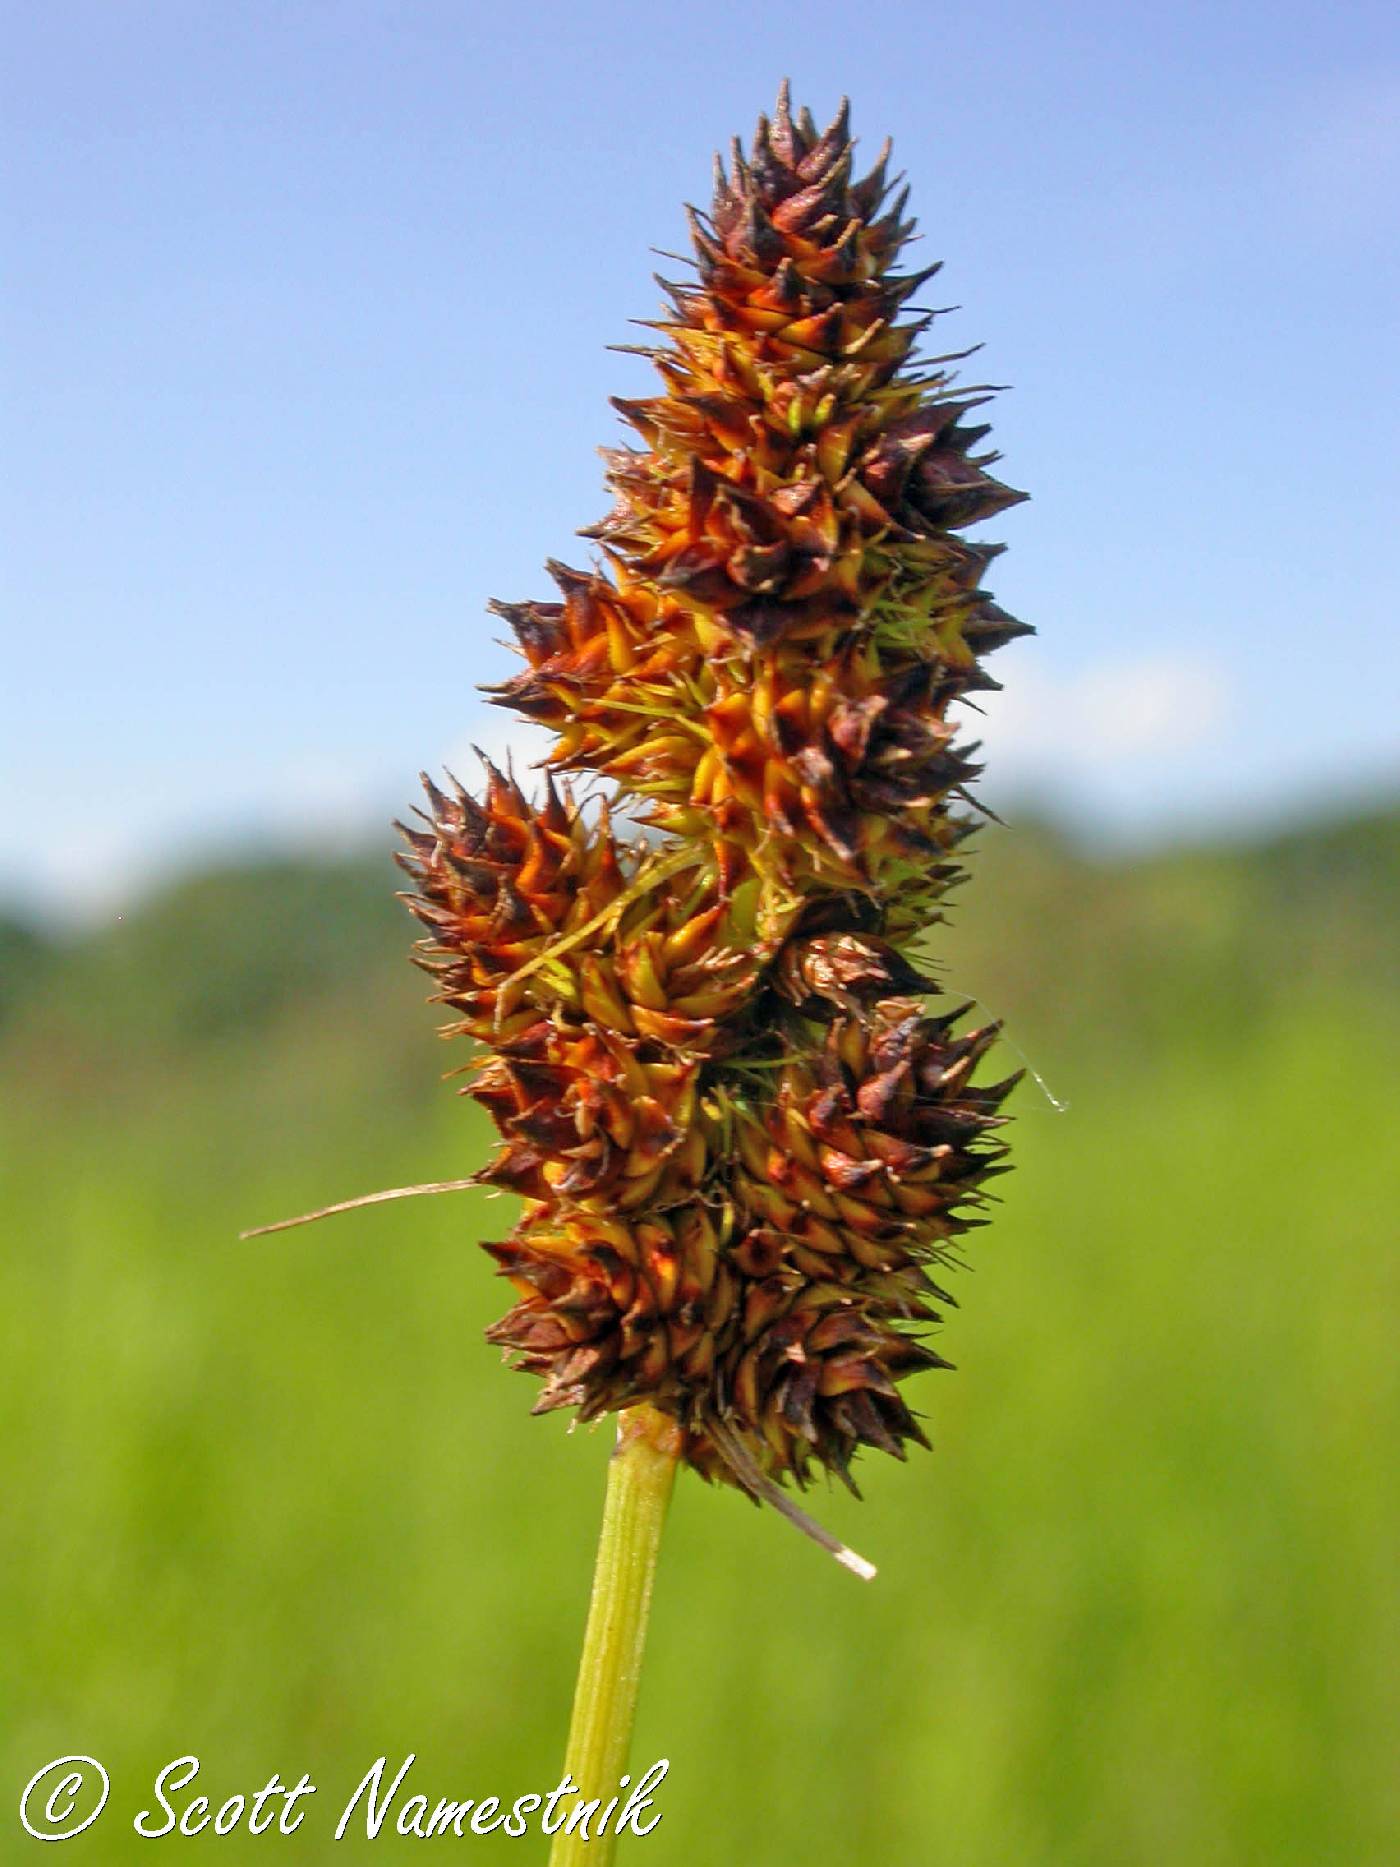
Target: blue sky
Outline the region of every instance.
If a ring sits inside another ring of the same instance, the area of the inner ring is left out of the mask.
[[[680,247],[683,199],[706,199],[711,150],[769,106],[782,73],[823,118],[847,91],[868,154],[892,133],[924,235],[920,259],[942,258],[940,349],[984,341],[978,377],[1015,385],[994,410],[1006,476],[1034,497],[999,523],[998,597],[1042,632],[999,658],[1007,693],[988,730],[989,796],[1053,806],[1119,834],[1161,835],[1321,806],[1395,777],[1398,205],[1400,201],[1400,23],[1383,4],[840,6],[836,4],[484,6],[357,0],[77,5],[8,9],[4,118],[4,685],[0,708],[0,897],[113,914],[161,868],[257,838],[339,845],[411,802],[417,769],[510,734],[473,688],[510,668],[485,599],[545,595],[544,557],[588,555],[573,533],[605,507],[595,447],[620,438],[606,396],[645,390],[645,365],[606,350],[656,309],[652,247]]]

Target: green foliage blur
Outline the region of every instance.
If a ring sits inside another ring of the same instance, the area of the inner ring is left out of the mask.
[[[622,1858],[680,1864],[1152,1867],[1370,1867],[1400,1859],[1393,1767],[1400,1651],[1396,1614],[1395,1108],[1400,815],[1379,812],[1261,842],[1098,860],[1046,829],[987,830],[951,927],[934,935],[946,988],[1000,1015],[1035,1073],[1016,1096],[1015,1162],[994,1227],[976,1234],[940,1346],[959,1366],[917,1389],[936,1452],[864,1463],[864,1502],[817,1490],[809,1505],[881,1568],[864,1588],[770,1514],[683,1475],[664,1551],[634,1759],[670,1759],[659,1828]],[[436,1080],[463,1055],[437,1048],[387,858],[322,867],[267,863],[188,879],[122,922],[64,945],[0,923],[0,1162],[7,1241],[0,1265],[0,1395],[8,1468],[0,1594],[2,1859],[37,1853],[14,1819],[20,1788],[44,1761],[87,1751],[111,1770],[112,1804],[64,1859],[117,1864],[152,1858],[131,1826],[162,1764],[194,1752],[214,1801],[307,1771],[319,1788],[297,1838],[166,1840],[183,1858],[412,1861],[420,1845],[391,1832],[331,1842],[340,1809],[375,1758],[417,1755],[408,1792],[507,1799],[557,1783],[611,1434],[529,1417],[530,1382],[501,1368],[480,1333],[508,1299],[475,1242],[508,1229],[514,1202],[464,1194],[385,1206],[242,1244],[239,1229],[372,1189],[472,1172],[489,1146],[481,1117]],[[544,1860],[543,1841],[439,1840],[478,1857]]]

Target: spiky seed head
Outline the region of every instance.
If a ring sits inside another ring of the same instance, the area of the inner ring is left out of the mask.
[[[616,403],[635,440],[604,455],[613,508],[589,533],[603,556],[589,572],[551,563],[556,599],[495,604],[515,635],[525,667],[491,697],[554,735],[540,803],[488,764],[483,796],[433,786],[402,858],[427,935],[416,951],[463,1032],[484,1047],[465,1088],[497,1123],[502,1146],[480,1177],[525,1201],[511,1237],[487,1246],[518,1299],[490,1338],[542,1383],[537,1408],[571,1407],[586,1418],[646,1399],[681,1422],[687,1460],[707,1477],[735,1478],[740,1458],[779,1480],[849,1469],[863,1445],[900,1455],[923,1435],[902,1394],[908,1374],[945,1363],[926,1338],[952,1299],[940,1282],[1005,1162],[1002,1104],[1015,1079],[975,1080],[997,1031],[927,1007],[937,988],[913,950],[962,872],[957,853],[972,829],[976,749],[958,739],[953,703],[992,686],[983,658],[1024,631],[982,585],[1000,548],[963,535],[1024,497],[997,478],[982,415],[989,389],[956,387],[951,356],[919,361],[915,349],[933,318],[910,303],[937,267],[902,272],[907,190],[891,199],[887,150],[858,177],[845,104],[823,132],[782,88],[775,113],[717,169],[709,211],[690,210],[695,279],[670,285],[651,350],[662,392]],[[583,812],[554,773],[599,778],[644,839],[620,841],[607,811]]]

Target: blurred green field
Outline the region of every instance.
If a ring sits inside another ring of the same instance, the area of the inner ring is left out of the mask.
[[[960,1369],[921,1383],[935,1454],[864,1462],[865,1502],[817,1491],[812,1508],[881,1567],[865,1589],[771,1516],[683,1477],[664,1551],[635,1758],[670,1758],[657,1831],[622,1852],[648,1862],[1078,1867],[1392,1862],[1397,1859],[1396,1372],[1396,978],[1387,970],[1400,890],[1395,814],[1128,865],[1088,860],[1046,832],[990,833],[947,948],[947,983],[1000,1011],[1064,1110],[1028,1082],[1017,1098],[1016,1168],[939,1344]],[[193,1751],[215,1799],[306,1770],[321,1788],[295,1841],[238,1839],[221,1858],[267,1849],[299,1862],[417,1859],[407,1839],[330,1841],[340,1807],[375,1757],[418,1754],[412,1785],[435,1799],[546,1790],[557,1781],[610,1435],[529,1418],[530,1387],[480,1341],[504,1298],[474,1240],[505,1230],[513,1207],[466,1194],[378,1209],[241,1245],[238,1228],[371,1188],[471,1171],[486,1147],[481,1121],[435,1081],[436,1052],[383,864],[308,871],[273,864],[194,880],[69,951],[4,936],[0,1398],[9,1466],[0,1609],[5,1860],[38,1850],[13,1820],[20,1787],[50,1757],[88,1751],[112,1771],[112,1806],[65,1859],[117,1864],[149,1857],[130,1825],[162,1763]],[[541,1840],[465,1842],[483,1857],[544,1859]]]

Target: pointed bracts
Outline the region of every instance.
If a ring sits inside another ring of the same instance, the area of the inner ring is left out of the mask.
[[[540,802],[488,765],[483,796],[434,787],[402,857],[425,934],[416,956],[480,1052],[465,1086],[498,1127],[500,1151],[479,1177],[525,1200],[511,1238],[488,1246],[518,1299],[490,1336],[542,1385],[537,1405],[593,1416],[646,1398],[682,1423],[688,1460],[707,1476],[735,1478],[733,1449],[778,1480],[848,1469],[862,1445],[898,1454],[923,1436],[902,1395],[906,1375],[945,1364],[927,1339],[951,1299],[938,1282],[1004,1166],[1001,1106],[1012,1083],[973,1080],[997,1031],[927,1007],[938,988],[912,950],[962,874],[957,852],[975,823],[976,746],[960,739],[954,703],[995,685],[984,657],[1025,630],[982,585],[1001,547],[965,534],[1023,498],[997,476],[984,416],[991,389],[956,387],[952,357],[915,354],[935,315],[912,304],[933,272],[900,265],[913,224],[884,155],[860,176],[844,107],[824,132],[783,90],[774,116],[717,168],[710,210],[690,210],[694,276],[669,284],[650,350],[661,392],[617,403],[632,442],[604,453],[613,509],[589,533],[601,555],[591,571],[551,563],[554,598],[493,605],[514,634],[524,665],[492,698],[553,734]],[[614,810],[579,808],[563,773],[601,781]]]

